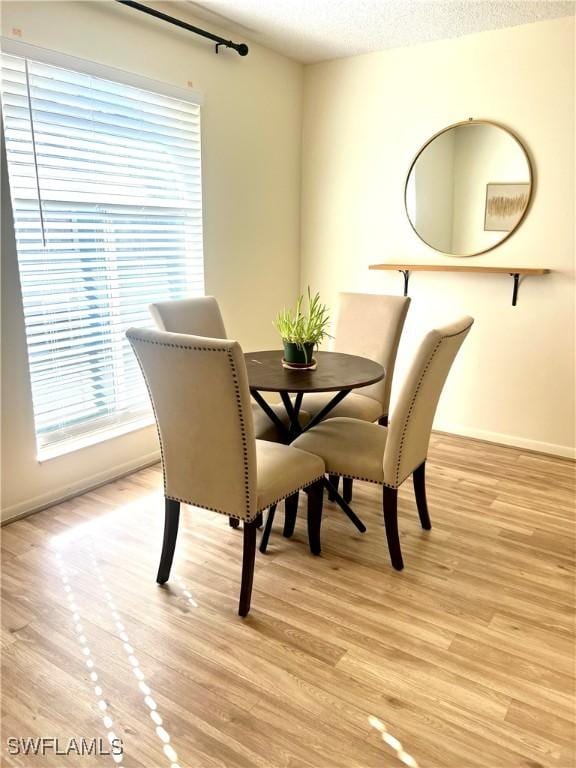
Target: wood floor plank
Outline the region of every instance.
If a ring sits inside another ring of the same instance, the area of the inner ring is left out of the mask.
[[[173,576],[163,588],[155,584],[163,521],[162,474],[156,465],[3,528],[2,629],[3,735],[21,737],[107,737],[111,729],[123,742],[127,768],[373,768],[418,764],[419,768],[574,768],[574,535],[575,463],[434,433],[427,468],[429,506],[434,528],[426,533],[419,527],[410,480],[399,492],[399,522],[406,567],[400,574],[389,567],[378,486],[355,482],[353,506],[369,527],[361,536],[333,503],[325,502],[321,558],[308,553],[303,493],[294,538],[283,539],[281,509],[266,556],[257,556],[251,615],[243,621],[236,616],[243,532],[229,528],[226,517],[183,505]],[[112,765],[111,756],[44,756],[8,755],[4,738],[2,764],[14,768]]]

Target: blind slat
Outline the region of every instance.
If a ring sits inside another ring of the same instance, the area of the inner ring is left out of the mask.
[[[199,105],[51,64],[28,60],[28,84],[24,58],[2,54],[2,99],[6,146],[22,292],[37,439],[40,453],[118,425],[137,423],[151,414],[146,388],[136,360],[124,336],[128,325],[152,325],[147,306],[153,302],[204,293],[200,123]]]

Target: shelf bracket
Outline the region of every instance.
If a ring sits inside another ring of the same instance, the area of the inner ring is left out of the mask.
[[[397,270],[402,273],[404,278],[404,290],[403,294],[405,297],[408,296],[408,290],[410,275],[410,270],[406,269]]]
[[[373,264],[368,267],[372,270],[388,270],[402,273],[404,280],[404,297],[408,296],[409,280],[412,271],[472,273],[507,275],[513,278],[512,306],[516,306],[518,302],[518,295],[519,287],[525,276],[540,276],[548,274],[553,271],[547,268],[536,267],[494,266],[477,266],[469,267],[460,265],[451,267],[447,264],[420,264],[388,263],[386,264]]]
[[[518,290],[520,278],[520,274],[511,272],[510,274],[513,278],[513,287],[512,302],[512,306],[516,306],[517,304]]]

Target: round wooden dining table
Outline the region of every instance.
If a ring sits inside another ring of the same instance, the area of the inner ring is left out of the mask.
[[[286,368],[282,365],[283,350],[244,353],[251,395],[276,427],[284,442],[289,443],[305,431],[312,428],[327,417],[330,413],[351,391],[380,381],[385,375],[384,368],[378,363],[368,358],[336,352],[315,352],[316,366],[315,370],[297,370]],[[322,409],[305,424],[300,423],[299,415],[304,395],[308,393],[325,393],[335,393]],[[324,482],[331,499],[335,500],[360,531],[364,532],[366,528],[331,482],[325,477]],[[281,420],[261,394],[263,392],[274,392],[280,395],[288,416],[288,426]]]

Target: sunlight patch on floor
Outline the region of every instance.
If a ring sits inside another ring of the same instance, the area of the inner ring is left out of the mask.
[[[194,599],[191,593],[188,589],[186,584],[182,577],[178,575],[173,575],[173,579],[175,580],[182,591],[182,593],[186,600],[192,607],[197,608],[198,604]]]
[[[90,679],[94,684],[94,693],[96,697],[98,709],[102,714],[102,720],[107,732],[107,738],[110,743],[113,760],[118,764],[123,763],[123,753],[115,752],[114,745],[118,740],[113,728],[113,720],[110,715],[108,705],[104,696],[104,692],[95,668],[95,663],[81,620],[81,616],[70,581],[69,572],[64,563],[61,552],[57,551],[55,556],[67,601],[68,608],[71,612],[77,639],[80,645],[85,665],[89,671]]]
[[[395,751],[398,759],[410,768],[419,768],[418,764],[414,758],[408,753],[404,749],[400,741],[391,734],[388,731],[384,723],[374,716],[369,716],[368,720],[371,726],[380,732],[382,739],[389,747]]]
[[[59,548],[86,538],[97,537],[106,531],[110,524],[120,524],[127,517],[135,513],[140,520],[144,510],[148,509],[156,513],[159,506],[163,508],[163,492],[152,492],[135,501],[120,505],[112,511],[100,515],[93,520],[74,524],[66,530],[53,536],[51,540],[52,547]]]
[[[88,542],[88,549],[91,562],[101,588],[115,627],[117,637],[121,641],[124,653],[134,676],[138,682],[138,687],[143,697],[143,701],[155,726],[155,733],[162,743],[163,752],[170,763],[170,768],[179,768],[177,752],[170,743],[171,738],[168,732],[164,727],[162,718],[159,712],[157,703],[153,697],[151,689],[147,682],[130,640],[123,621],[95,555],[92,542]]]

